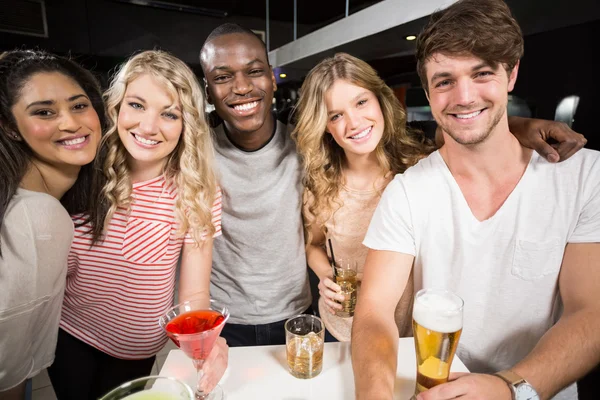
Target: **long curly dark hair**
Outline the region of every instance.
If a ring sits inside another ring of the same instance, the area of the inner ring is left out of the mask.
[[[30,165],[33,154],[26,142],[22,140],[14,140],[14,135],[18,135],[19,131],[11,108],[18,102],[23,88],[33,75],[44,72],[58,72],[72,79],[84,90],[99,118],[103,133],[106,127],[106,115],[100,85],[92,73],[71,60],[42,51],[32,50],[14,50],[0,54],[0,226],[2,226],[7,208]],[[94,162],[82,167],[75,183],[61,198],[61,202],[70,214],[76,214],[98,209],[97,202],[102,185],[102,175],[94,173]]]

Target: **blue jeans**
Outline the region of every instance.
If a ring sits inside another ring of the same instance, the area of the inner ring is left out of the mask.
[[[327,329],[325,330],[324,341],[327,342],[338,342],[338,341]]]
[[[274,345],[286,344],[284,323],[288,320],[286,319],[271,323],[254,325],[232,324],[226,323],[221,334],[222,337],[226,339],[227,343],[230,347],[249,346]],[[315,314],[311,305],[303,314]]]
[[[26,383],[25,400],[32,400],[32,379],[28,379]]]

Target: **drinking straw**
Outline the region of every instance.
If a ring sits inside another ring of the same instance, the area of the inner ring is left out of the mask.
[[[334,280],[336,276],[336,270],[335,266],[336,264],[333,249],[331,240],[329,237],[328,242],[329,246],[332,260],[333,274]]]

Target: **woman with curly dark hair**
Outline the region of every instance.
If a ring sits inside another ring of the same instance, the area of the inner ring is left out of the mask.
[[[0,397],[22,399],[27,381],[53,362],[67,271],[67,260],[73,236],[74,226],[69,214],[83,211],[96,194],[92,173],[92,165],[103,130],[105,111],[99,84],[91,73],[70,60],[44,52],[16,50],[3,53],[0,57],[0,285],[0,380]]]

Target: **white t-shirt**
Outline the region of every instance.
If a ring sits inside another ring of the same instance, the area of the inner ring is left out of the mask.
[[[553,165],[534,153],[522,178],[500,209],[490,218],[481,222],[474,217],[459,187],[439,153],[435,152],[401,175],[397,175],[384,192],[363,243],[371,249],[395,251],[415,256],[414,269],[415,290],[427,287],[446,288],[455,292],[464,299],[464,323],[457,354],[472,372],[493,372],[509,368],[525,357],[560,316],[561,304],[558,288],[558,278],[566,243],[600,242],[600,152],[583,149],[567,161]],[[555,398],[577,400],[576,388],[574,384]]]
[[[74,227],[71,218],[58,200],[48,194],[18,189],[8,206],[0,232],[2,253],[0,260],[0,391],[7,390],[34,376],[53,362],[57,339],[59,321],[66,279],[67,259],[73,237]]]

